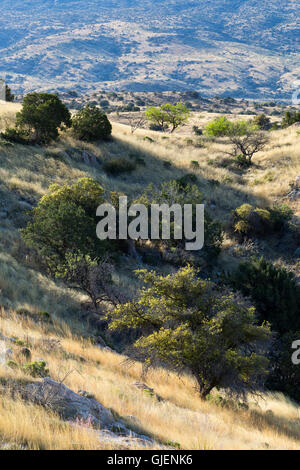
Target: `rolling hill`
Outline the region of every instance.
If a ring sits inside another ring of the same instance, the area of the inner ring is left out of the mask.
[[[299,23],[300,6],[296,0],[266,1],[263,10],[258,0],[217,0],[213,2],[202,0],[182,2],[178,0],[158,0],[139,2],[135,0],[87,0],[45,0],[10,1],[2,0],[0,7],[0,75],[10,82],[17,92],[26,92],[37,89],[90,91],[96,89],[124,89],[138,91],[197,89],[204,94],[218,94],[259,99],[268,98],[290,99],[293,84],[300,74]]]

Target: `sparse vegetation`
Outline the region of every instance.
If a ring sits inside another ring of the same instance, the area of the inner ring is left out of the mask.
[[[10,390],[15,393],[26,384],[39,382],[45,374],[77,391],[82,389],[126,420],[129,415],[138,418],[141,430],[158,441],[183,449],[250,448],[298,448],[300,437],[297,426],[299,407],[281,396],[268,394],[266,390],[281,391],[298,401],[298,368],[290,362],[292,352],[290,342],[298,339],[297,314],[299,263],[296,255],[299,244],[299,205],[296,197],[300,170],[297,134],[293,127],[268,132],[269,144],[256,154],[255,164],[243,172],[223,156],[230,151],[230,136],[201,136],[201,146],[190,145],[194,122],[202,129],[216,118],[216,113],[191,113],[188,123],[167,136],[139,128],[132,134],[130,127],[115,122],[116,116],[112,115],[112,139],[87,143],[77,139],[71,131],[61,131],[59,140],[48,144],[47,148],[12,142],[13,146],[1,146],[0,191],[1,195],[0,284],[0,333],[10,339],[11,356],[0,369],[1,391],[4,384],[10,384],[0,398],[0,431],[5,443],[32,448],[74,448],[74,439],[84,449],[105,448],[95,437],[88,420],[69,424],[53,411],[16,398],[13,411]],[[206,221],[206,244],[202,255],[211,246],[210,256],[192,260],[202,268],[186,267],[188,254],[171,239],[169,246],[151,240],[146,243],[137,241],[135,256],[127,247],[114,259],[116,245],[100,242],[95,235],[95,208],[103,201],[114,201],[120,193],[127,194],[130,201],[205,203]],[[127,170],[117,178],[104,167],[113,160],[130,162],[137,171]],[[147,331],[129,322],[134,316],[133,306],[137,303],[146,313]],[[12,129],[14,125],[14,111],[21,106],[7,102],[2,124]],[[229,273],[234,294],[221,284],[223,270]],[[246,403],[232,400],[227,392],[245,393]],[[131,386],[142,376],[149,394]],[[264,401],[246,392],[260,390],[265,380]],[[133,275],[138,263],[143,267],[141,281]],[[121,323],[116,330],[106,330],[109,320]],[[230,121],[240,130],[242,118],[232,116]],[[22,428],[14,426],[16,416],[23,417]],[[270,342],[269,328],[264,321],[269,321],[275,343]],[[246,226],[246,231],[235,231],[235,224]],[[214,420],[213,433],[210,425],[203,414]],[[104,252],[112,256],[114,267],[107,261]],[[32,425],[31,414],[35,413],[36,432]],[[125,352],[126,358],[106,347]],[[253,254],[265,259],[259,262],[251,258]],[[156,268],[154,273],[147,269],[147,263]],[[142,280],[151,281],[142,290]],[[24,136],[27,144],[34,133]],[[44,373],[37,365],[44,362]],[[249,112],[249,121],[253,122],[253,114]],[[193,390],[198,380],[198,393]],[[139,166],[139,158],[147,165]],[[241,339],[248,347],[243,350]],[[26,243],[20,237],[20,228]]]

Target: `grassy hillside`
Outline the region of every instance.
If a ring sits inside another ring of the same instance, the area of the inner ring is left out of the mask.
[[[14,336],[28,344],[33,354],[33,361],[41,357],[47,362],[51,377],[58,381],[63,381],[70,388],[75,391],[83,389],[94,396],[98,401],[124,419],[132,429],[152,437],[159,443],[191,450],[232,449],[298,449],[300,444],[299,415],[300,408],[280,395],[264,395],[259,400],[250,398],[249,409],[219,406],[213,402],[201,401],[194,390],[194,382],[187,376],[180,378],[161,369],[152,371],[147,378],[147,384],[161,397],[159,402],[155,397],[136,388],[132,384],[139,380],[141,375],[141,366],[137,363],[130,367],[124,363],[125,357],[111,352],[104,351],[92,345],[90,341],[74,336],[67,327],[59,323],[52,325],[38,325],[34,322],[9,312],[2,311],[0,321],[0,332],[6,336]],[[89,429],[78,427],[63,421],[54,413],[43,408],[23,402],[15,396],[13,400],[6,395],[0,395],[0,447],[11,448],[19,448],[23,446],[30,449],[94,449],[119,448],[112,442],[101,442]],[[21,382],[32,382],[33,378],[0,365],[0,381],[2,385],[10,381]]]
[[[130,367],[124,363],[125,356],[95,347],[90,339],[94,332],[92,326],[87,324],[83,306],[86,299],[84,295],[50,279],[38,269],[34,259],[22,241],[19,232],[28,218],[27,211],[34,206],[47,191],[51,183],[71,183],[83,176],[93,177],[109,190],[118,190],[137,197],[150,182],[155,185],[191,173],[196,175],[208,209],[213,217],[226,224],[233,209],[245,202],[262,207],[269,206],[276,202],[287,202],[295,211],[294,223],[299,224],[300,200],[290,201],[286,197],[300,172],[300,138],[296,127],[270,132],[270,142],[266,150],[254,157],[253,166],[245,171],[226,163],[225,152],[229,145],[226,139],[213,139],[193,136],[190,126],[172,135],[138,129],[133,135],[128,126],[114,122],[113,127],[113,140],[96,145],[81,143],[66,133],[55,143],[47,147],[0,144],[0,303],[1,307],[0,334],[6,337],[15,337],[31,349],[34,361],[43,358],[47,363],[51,377],[64,383],[74,391],[83,389],[94,395],[99,402],[125,419],[133,429],[151,436],[158,442],[187,449],[288,449],[300,448],[299,408],[282,396],[267,395],[258,400],[250,397],[249,409],[218,406],[216,400],[204,403],[196,394],[193,380],[188,376],[180,378],[162,369],[152,371],[147,378],[147,383],[163,400],[159,401],[154,397],[137,389],[131,385],[141,377],[141,365],[137,363]],[[80,448],[89,449],[114,447],[113,443],[101,442],[87,429],[64,422],[54,413],[0,393],[0,441],[4,447],[21,446],[36,449]],[[272,238],[268,244],[259,241],[256,245],[239,244],[227,235],[212,275],[217,277],[219,270],[232,268],[243,258],[253,254],[260,254],[291,269],[299,276],[300,266],[293,254],[296,247],[291,239]],[[124,157],[131,161],[143,160],[132,173],[112,178],[103,169],[103,164],[113,157]],[[126,257],[115,279],[121,285],[134,290],[137,282],[133,274],[134,262]],[[1,364],[0,369],[0,383],[34,381],[29,376]],[[1,128],[14,118],[18,105],[0,105]],[[194,114],[190,125],[196,123],[201,127],[213,118],[212,113]],[[40,322],[38,314],[43,311],[50,312],[51,322]],[[172,271],[174,267],[165,264],[160,270]],[[18,342],[13,348],[13,353],[17,354]],[[132,425],[129,415],[137,418]],[[191,161],[197,161],[199,166],[191,165]]]

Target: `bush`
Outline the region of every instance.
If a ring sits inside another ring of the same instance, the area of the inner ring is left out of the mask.
[[[198,179],[196,175],[192,173],[189,173],[177,179],[176,182],[181,186],[179,187],[184,188],[189,185],[196,184],[198,183]]]
[[[222,137],[228,135],[229,130],[231,125],[231,123],[225,116],[221,116],[221,117],[216,119],[209,124],[205,127],[205,131],[204,133],[209,136],[216,137]]]
[[[272,124],[269,117],[268,117],[264,114],[260,114],[262,115],[257,115],[253,120],[253,124],[262,130],[267,130],[271,129],[272,125]]]
[[[276,266],[261,257],[260,259],[255,259],[250,262],[244,262],[239,265],[238,269],[231,274],[227,276],[227,280],[231,287],[242,292],[243,295],[251,298],[257,308],[258,316],[261,322],[266,321],[270,322],[272,329],[282,334],[286,333],[290,330],[300,329],[300,288],[293,273],[288,272],[282,267]]]
[[[1,132],[1,137],[7,141],[13,143],[15,143],[23,145],[27,145],[31,143],[29,139],[29,132],[27,131],[14,128],[6,128],[5,132]]]
[[[69,111],[56,94],[44,93],[31,93],[25,96],[22,109],[16,116],[16,127],[22,130],[29,131],[32,140],[38,143],[47,143],[58,138],[58,130],[71,126],[71,116]]]
[[[106,172],[114,176],[125,173],[129,173],[135,170],[136,168],[136,164],[124,158],[113,158],[108,161],[104,163],[103,167]]]
[[[194,131],[195,135],[200,136],[203,134],[202,128],[201,130],[198,126],[194,125],[193,128],[193,133]]]
[[[105,113],[101,110],[94,106],[87,105],[76,113],[76,115],[72,119],[72,129],[74,136],[80,140],[86,141],[90,142],[98,140],[103,140],[111,137],[112,127]]]
[[[146,205],[149,211],[151,210],[151,204],[167,204],[170,206],[174,204],[178,204],[182,207],[186,204],[190,204],[194,207],[203,201],[203,196],[196,185],[189,184],[186,179],[184,184],[180,184],[178,181],[174,180],[169,182],[163,183],[157,190],[151,184],[136,202]],[[223,238],[222,235],[222,228],[220,224],[210,218],[209,214],[205,210],[204,217],[205,221],[204,228],[204,233],[205,243],[203,249],[194,254],[204,258],[208,261],[214,259],[219,253]],[[162,240],[166,247],[171,248],[177,248],[184,249],[185,244],[185,240],[174,239],[174,234],[172,228],[172,219],[171,222],[171,240]],[[151,226],[149,226],[149,233],[151,233]],[[151,217],[149,217],[149,225],[151,222]],[[155,243],[154,239],[151,243]]]
[[[36,361],[31,363],[25,364],[22,368],[23,371],[28,374],[35,378],[41,378],[49,376],[49,371],[46,365],[46,362],[42,360],[38,361]]]
[[[249,204],[243,204],[232,212],[230,223],[230,227],[239,239],[248,238],[253,236],[260,237],[274,233],[283,230],[287,222],[292,219],[293,213],[292,211],[288,206],[284,205],[273,208],[265,208],[267,209],[256,208]]]

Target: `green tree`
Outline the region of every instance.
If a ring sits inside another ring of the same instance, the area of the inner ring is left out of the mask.
[[[213,137],[222,137],[228,135],[229,130],[231,125],[231,123],[225,116],[221,116],[210,123],[205,127],[204,132],[207,135]]]
[[[146,118],[153,124],[160,126],[161,130],[164,131],[167,125],[171,125],[171,133],[181,126],[188,120],[190,113],[189,109],[182,103],[179,102],[173,105],[171,104],[163,104],[158,107],[154,107],[148,108],[145,112]]]
[[[165,104],[161,106],[161,107],[164,113],[165,112],[167,119],[167,123],[170,124],[171,128],[171,133],[173,133],[177,128],[181,126],[188,120],[190,113],[189,109],[182,103],[179,102],[174,105],[170,104]]]
[[[237,393],[257,389],[262,383],[266,374],[268,362],[262,353],[263,346],[270,337],[268,325],[259,326],[255,325],[255,309],[236,299],[233,295],[217,292],[213,283],[199,279],[197,270],[189,266],[165,277],[145,270],[137,271],[146,285],[141,289],[136,300],[116,307],[108,316],[111,321],[110,328],[132,328],[142,331],[142,335],[134,344],[138,357],[144,360],[147,365],[164,365],[179,373],[190,372],[196,380],[201,397],[205,398],[214,387],[225,388]]]
[[[94,141],[109,138],[112,131],[112,127],[105,113],[100,109],[94,106],[87,105],[76,113],[72,120],[72,130],[75,137],[81,140],[86,141]]]
[[[6,101],[9,102],[13,102],[15,98],[15,97],[12,93],[10,88],[7,84],[5,87],[6,97]]]
[[[66,256],[68,252],[80,252],[85,255],[90,255],[93,259],[102,255],[104,250],[107,246],[107,242],[101,242],[96,235],[96,227],[97,223],[96,210],[99,205],[104,202],[104,190],[97,181],[87,178],[82,178],[72,185],[60,186],[56,184],[50,186],[49,193],[42,197],[37,207],[32,210],[31,220],[22,232],[23,237],[27,245],[36,250],[42,262],[50,272],[55,273],[59,266],[66,264]]]
[[[282,119],[281,126],[282,128],[286,128],[294,124],[295,123],[300,122],[300,112],[294,111],[296,112],[287,111]]]
[[[147,109],[146,109],[145,113],[146,119],[150,122],[152,126],[157,126],[157,129],[164,131],[166,127],[167,123],[167,116],[165,112],[163,111],[161,107],[151,107]]]
[[[264,114],[259,114],[261,115],[257,115],[253,120],[253,124],[262,130],[267,130],[271,129],[272,125],[272,124],[269,117],[268,117]]]
[[[30,93],[24,97],[22,110],[16,115],[16,128],[25,129],[32,133],[32,139],[38,143],[47,143],[58,138],[58,130],[71,126],[71,116],[69,111],[56,94],[44,93]]]
[[[101,312],[102,302],[111,303],[115,306],[120,303],[124,303],[124,297],[119,289],[113,282],[112,274],[114,270],[113,265],[105,255],[102,259],[93,259],[88,255],[84,255],[79,252],[67,252],[65,258],[65,263],[59,267],[56,273],[56,277],[63,279],[66,284],[74,289],[78,289],[82,291],[89,297],[96,312]]]

